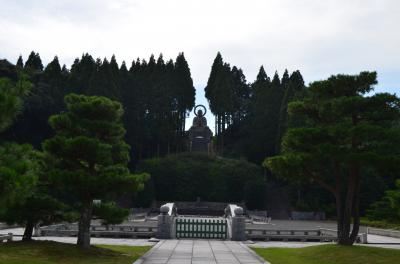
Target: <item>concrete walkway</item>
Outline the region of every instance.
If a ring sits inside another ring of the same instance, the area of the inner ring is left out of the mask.
[[[199,264],[215,264],[219,263],[230,264],[255,264],[268,263],[263,260],[246,246],[239,242],[229,241],[207,240],[162,240],[151,250],[147,254],[133,264]]]

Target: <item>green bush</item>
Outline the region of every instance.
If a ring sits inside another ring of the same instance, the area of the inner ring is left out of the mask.
[[[247,207],[254,209],[264,209],[265,205],[265,184],[262,167],[256,165],[243,160],[239,160],[217,157],[213,157],[200,153],[184,153],[165,157],[141,161],[138,165],[138,171],[146,171],[151,175],[151,179],[145,187],[144,191],[138,194],[135,202],[137,206],[149,206],[154,198],[159,201],[194,201],[199,197],[203,200],[217,202],[245,202]]]
[[[386,191],[382,199],[372,204],[369,210],[367,210],[367,217],[371,220],[384,220],[395,223],[399,223],[400,215],[400,180],[396,180],[396,189]]]

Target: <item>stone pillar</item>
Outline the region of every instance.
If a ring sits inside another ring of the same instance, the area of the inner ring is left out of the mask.
[[[234,216],[232,216],[232,235],[231,239],[234,241],[245,241],[246,239],[245,226],[245,218],[243,214],[243,208],[239,207],[236,207],[234,211]]]
[[[368,234],[366,233],[363,233],[359,234],[359,243],[363,244],[367,244],[368,242]]]
[[[34,237],[38,237],[41,236],[41,230],[39,224],[36,224],[34,227],[33,231],[33,235]]]
[[[158,217],[158,221],[157,238],[162,239],[168,239],[172,238],[173,224],[174,216],[168,214],[169,210],[169,206],[161,206],[160,210],[160,214]]]

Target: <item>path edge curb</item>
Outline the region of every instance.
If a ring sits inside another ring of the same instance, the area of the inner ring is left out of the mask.
[[[160,241],[156,244],[147,252],[142,256],[134,262],[131,264],[142,264],[148,256],[150,256],[153,252],[154,251],[162,245],[165,241],[166,240],[162,240]]]
[[[271,263],[267,261],[260,256],[249,247],[247,245],[243,244],[243,242],[238,243],[244,248],[251,254],[256,258],[262,262],[262,263],[267,264],[271,264]]]

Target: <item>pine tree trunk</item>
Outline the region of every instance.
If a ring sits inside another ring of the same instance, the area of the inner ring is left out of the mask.
[[[350,235],[350,239],[353,243],[356,241],[359,230],[360,224],[359,205],[360,201],[359,197],[360,191],[360,174],[359,170],[360,170],[358,166],[353,167],[353,172],[355,176],[355,189],[353,209],[353,227],[352,231]]]
[[[226,122],[226,114],[224,113],[222,117],[222,133],[225,132]]]
[[[220,124],[221,124],[220,120],[220,116],[221,115],[217,114],[217,135],[219,136],[221,131],[220,130]]]
[[[90,228],[92,215],[93,203],[91,199],[90,201],[85,203],[82,208],[79,223],[78,238],[77,243],[79,247],[84,248],[89,248],[90,246]]]
[[[358,233],[360,224],[359,209],[359,191],[360,187],[359,176],[359,172],[357,167],[353,167],[350,174],[349,179],[349,183],[345,201],[340,200],[340,194],[336,194],[339,198],[336,198],[337,209],[338,213],[338,244],[343,245],[353,245],[357,238]],[[353,221],[353,226],[351,225]]]
[[[32,239],[33,231],[35,224],[32,220],[29,219],[26,224],[23,236],[22,241],[31,241]]]
[[[183,137],[185,133],[186,119],[186,113],[184,110],[183,115]]]

